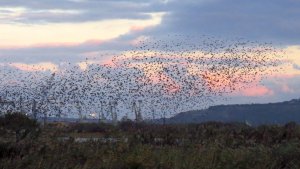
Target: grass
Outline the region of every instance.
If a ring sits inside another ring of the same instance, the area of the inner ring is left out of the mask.
[[[283,126],[268,126],[250,127],[243,124],[233,123],[227,124],[211,122],[212,123],[176,125],[136,124],[132,122],[123,122],[115,126],[107,124],[74,124],[52,123],[42,127],[35,125],[35,122],[24,122],[19,128],[26,130],[18,141],[15,135],[16,128],[9,125],[14,123],[14,119],[2,117],[0,121],[0,168],[7,169],[13,169],[18,168],[23,169],[30,168],[37,169],[41,168],[54,169],[125,169],[148,169],[156,168],[167,169],[233,169],[237,168],[244,169],[296,169],[300,168],[300,126],[294,123],[290,123]],[[100,138],[103,140],[77,142],[75,138]],[[65,140],[59,140],[60,137],[69,138]],[[106,141],[114,139],[118,141]]]

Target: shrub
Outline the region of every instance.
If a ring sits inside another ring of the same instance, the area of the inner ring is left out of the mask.
[[[25,137],[30,133],[34,136],[39,133],[39,125],[36,120],[33,120],[29,118],[25,115],[21,113],[9,113],[4,116],[5,117],[0,117],[0,127],[1,127],[7,130],[11,130],[15,132],[16,136],[16,140],[17,142],[21,139]]]

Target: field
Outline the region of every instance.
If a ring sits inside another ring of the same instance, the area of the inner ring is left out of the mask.
[[[32,120],[20,114],[11,114],[0,118],[0,169],[23,169],[30,168],[37,169],[41,168],[52,169],[77,169],[81,168],[88,169],[132,169],[154,168],[169,169],[179,169],[183,168],[190,169],[233,169],[237,168],[244,169],[296,169],[300,168],[300,126],[295,123],[291,123],[281,126],[265,126],[251,127],[244,124],[234,123],[219,123],[213,122],[197,124],[167,125],[136,123],[130,121],[122,122],[115,126],[107,124],[73,123],[50,123],[43,126]]]

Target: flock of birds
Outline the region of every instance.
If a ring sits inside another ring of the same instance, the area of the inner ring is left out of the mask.
[[[270,74],[282,70],[278,69],[282,63],[282,57],[281,52],[270,44],[247,41],[242,39],[228,40],[222,40],[210,37],[202,37],[177,36],[159,40],[152,38],[145,39],[139,42],[135,49],[126,51],[112,57],[110,64],[97,64],[86,60],[87,67],[83,69],[76,65],[71,65],[53,72],[47,71],[23,71],[13,68],[9,64],[2,66],[0,74],[0,111],[4,112],[11,111],[20,111],[28,113],[35,117],[42,116],[46,117],[50,116],[61,117],[65,116],[83,118],[94,118],[116,122],[117,120],[130,118],[139,121],[146,119],[164,118],[180,112],[204,108],[210,105],[217,99],[223,99],[228,93],[237,92],[259,82]],[[5,104],[11,101],[15,104]]]

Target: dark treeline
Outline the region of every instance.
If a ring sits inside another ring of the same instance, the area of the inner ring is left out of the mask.
[[[285,125],[269,125],[255,127],[251,127],[241,123],[228,123],[210,122],[199,124],[170,124],[164,125],[140,123],[136,123],[129,121],[121,122],[117,125],[89,123],[49,123],[43,127],[34,121],[21,114],[8,114],[0,118],[0,168],[6,169],[25,168],[55,168],[59,169],[68,168],[72,169],[81,168],[91,169],[92,168],[110,168],[114,169],[131,168],[168,168],[172,169],[181,168],[208,168],[225,169],[242,168],[261,169],[300,168],[300,126],[292,122]]]

